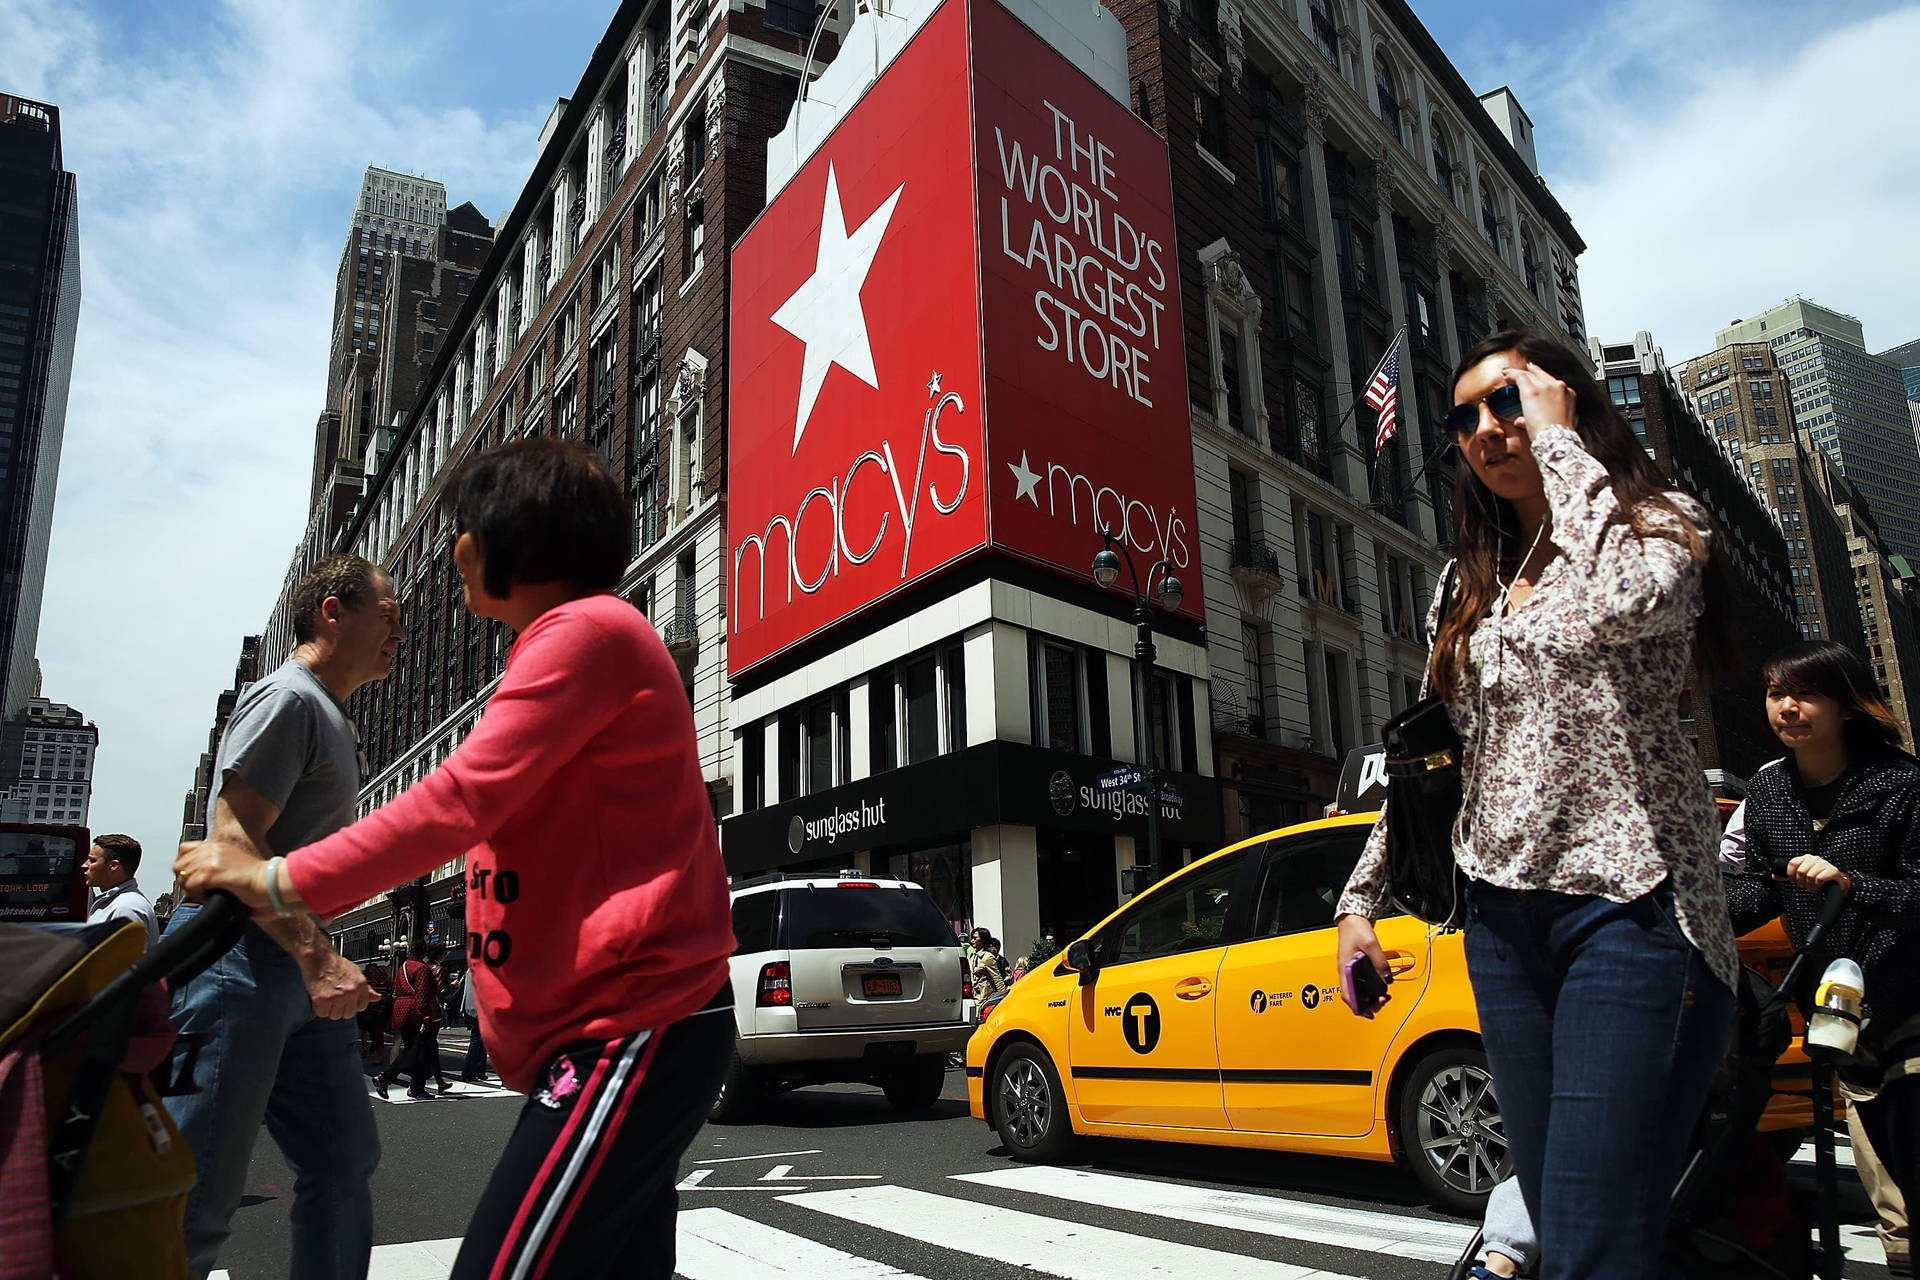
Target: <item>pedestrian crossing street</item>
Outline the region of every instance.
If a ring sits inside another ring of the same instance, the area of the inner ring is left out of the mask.
[[[370,1099],[376,1104],[397,1105],[412,1105],[440,1101],[497,1098],[515,1098],[521,1096],[490,1078],[486,1083],[476,1083],[455,1079],[450,1079],[451,1089],[443,1095],[435,1085],[428,1084],[429,1097],[423,1098],[409,1097],[406,1083],[398,1081],[389,1086],[388,1096],[383,1097],[369,1086]]]
[[[683,1179],[676,1274],[684,1280],[921,1280],[972,1274],[982,1261],[1067,1280],[1120,1280],[1204,1276],[1212,1280],[1354,1280],[1379,1274],[1365,1256],[1396,1259],[1394,1274],[1442,1277],[1475,1233],[1473,1224],[1400,1212],[1355,1208],[1284,1196],[1070,1168],[1019,1165],[950,1176],[933,1189],[846,1178],[859,1184],[814,1188],[824,1177],[715,1187],[700,1169]],[[368,1280],[444,1280],[461,1243],[453,1238],[377,1246]],[[1258,1256],[1260,1238],[1342,1250],[1332,1269]],[[1843,1227],[1849,1266],[1884,1266],[1885,1255],[1870,1225]],[[753,1217],[750,1206],[770,1201],[807,1211],[794,1230]],[[842,1249],[818,1236],[850,1243],[844,1224],[851,1224],[856,1239],[878,1243]],[[1190,1240],[1198,1227],[1206,1245],[1165,1238],[1183,1227]],[[1132,1224],[1126,1231],[1084,1220],[1095,1215]],[[747,1199],[712,1203],[723,1192],[742,1193]],[[791,1178],[792,1166],[780,1165],[772,1173]]]

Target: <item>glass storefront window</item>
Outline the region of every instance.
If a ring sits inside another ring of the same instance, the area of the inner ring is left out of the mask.
[[[940,751],[940,731],[936,665],[935,658],[930,655],[907,665],[903,670],[903,677],[906,729],[907,763],[916,763],[936,757]]]

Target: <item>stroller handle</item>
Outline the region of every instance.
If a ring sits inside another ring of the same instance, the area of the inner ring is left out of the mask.
[[[43,1042],[46,1050],[53,1053],[84,1034],[95,1021],[109,1011],[122,1006],[130,1007],[140,991],[162,978],[176,988],[207,968],[237,942],[251,916],[247,907],[231,895],[222,891],[213,893],[203,908],[163,937],[95,996],[50,1031]]]

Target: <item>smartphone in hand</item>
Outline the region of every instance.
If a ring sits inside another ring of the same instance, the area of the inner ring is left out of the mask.
[[[1356,952],[1342,968],[1341,981],[1343,999],[1351,1011],[1359,1016],[1371,1019],[1380,1008],[1389,1001],[1388,980],[1380,974],[1364,952]]]

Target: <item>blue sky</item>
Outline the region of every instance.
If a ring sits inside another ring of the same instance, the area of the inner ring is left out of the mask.
[[[85,297],[39,649],[49,696],[81,707],[102,730],[92,825],[135,833],[153,852],[140,878],[153,892],[165,887],[183,799],[243,635],[263,625],[304,522],[314,420],[320,408],[334,269],[362,172],[368,163],[429,174],[494,218],[516,200],[554,97],[571,92],[615,4],[474,0],[464,5],[328,0],[0,0],[0,87],[61,105],[69,166],[79,174]],[[1543,173],[1590,245],[1580,264],[1590,330],[1614,341],[1648,328],[1674,361],[1708,349],[1715,327],[1801,292],[1861,317],[1876,350],[1920,335],[1920,256],[1912,252],[1912,211],[1920,206],[1920,137],[1911,90],[1912,51],[1920,48],[1920,5],[1868,0],[1619,0],[1555,5],[1504,0],[1415,0],[1414,8],[1477,91],[1510,84],[1536,123]]]

